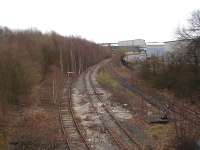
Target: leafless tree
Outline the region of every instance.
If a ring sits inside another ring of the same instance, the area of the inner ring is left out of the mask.
[[[197,74],[199,74],[200,58],[200,10],[197,10],[192,13],[191,18],[188,19],[188,27],[185,27],[181,29],[178,29],[177,34],[179,39],[182,40],[188,41],[188,43],[186,49],[185,57],[187,61],[195,66],[195,70]]]

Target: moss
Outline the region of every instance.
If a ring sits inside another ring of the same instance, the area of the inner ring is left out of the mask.
[[[169,134],[173,129],[172,124],[167,124],[161,125],[163,124],[159,124],[157,125],[153,125],[147,129],[145,129],[145,132],[153,137],[157,139],[163,139],[163,140],[167,138]]]
[[[97,81],[102,85],[108,88],[111,88],[111,90],[115,90],[119,87],[119,83],[111,77],[111,75],[106,72],[105,69],[101,69],[99,72],[99,73],[97,77]]]

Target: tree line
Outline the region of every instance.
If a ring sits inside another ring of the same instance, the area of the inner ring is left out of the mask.
[[[110,56],[110,50],[95,43],[79,37],[68,36],[68,37],[60,35],[54,32],[47,33],[43,33],[35,29],[21,30],[11,30],[5,27],[0,27],[0,99],[1,105],[4,103],[19,103],[20,99],[30,94],[33,87],[43,81],[45,77],[48,73],[52,71],[50,67],[55,66],[62,69],[63,73],[70,71],[80,73],[87,69],[90,66]]]
[[[162,57],[153,56],[142,63],[140,70],[142,77],[153,84],[156,88],[165,88],[174,91],[177,96],[184,97],[191,97],[191,99],[200,100],[200,10],[198,10],[193,12],[188,22],[189,25],[185,28],[178,29],[177,32],[178,38],[176,42],[178,44],[174,46],[174,51],[169,53]]]

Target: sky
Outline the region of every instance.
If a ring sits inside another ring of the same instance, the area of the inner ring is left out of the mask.
[[[44,32],[54,31],[65,36],[71,36],[69,35],[79,36],[98,43],[111,42],[117,42],[122,40],[143,39],[148,42],[160,42],[172,40],[176,39],[175,32],[177,27],[181,27],[186,24],[186,22],[193,10],[200,9],[200,0],[0,0],[0,26],[5,26],[12,29],[21,29],[36,28]]]

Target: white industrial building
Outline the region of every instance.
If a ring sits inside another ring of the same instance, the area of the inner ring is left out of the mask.
[[[149,42],[151,43],[147,43],[146,50],[147,56],[149,57],[153,55],[157,56],[161,56],[165,54],[166,50],[165,47],[165,43],[155,42]]]
[[[189,44],[190,40],[177,40],[175,41],[168,41],[164,42],[165,46],[165,50],[168,52],[172,52],[176,50],[181,50],[182,48],[182,50]]]
[[[146,47],[146,45],[145,40],[141,39],[136,39],[134,40],[119,41],[118,43],[118,46],[121,47],[140,47],[141,48]]]
[[[181,51],[188,45],[190,41],[188,40],[178,40],[174,41],[158,42],[147,42],[146,44],[145,40],[141,39],[136,39],[134,40],[130,40],[120,41],[117,43],[118,45],[117,47],[126,49],[130,51],[137,51],[139,50],[141,52],[145,51],[145,52],[148,58],[149,57],[153,55],[158,56],[162,56],[166,54],[168,52],[172,52],[177,50],[181,50]]]
[[[177,40],[173,41],[168,41],[161,43],[156,42],[152,43],[147,43],[147,56],[151,56],[154,55],[158,56],[162,56],[167,53],[169,52],[180,51],[182,53],[187,46],[190,42],[190,40]]]

